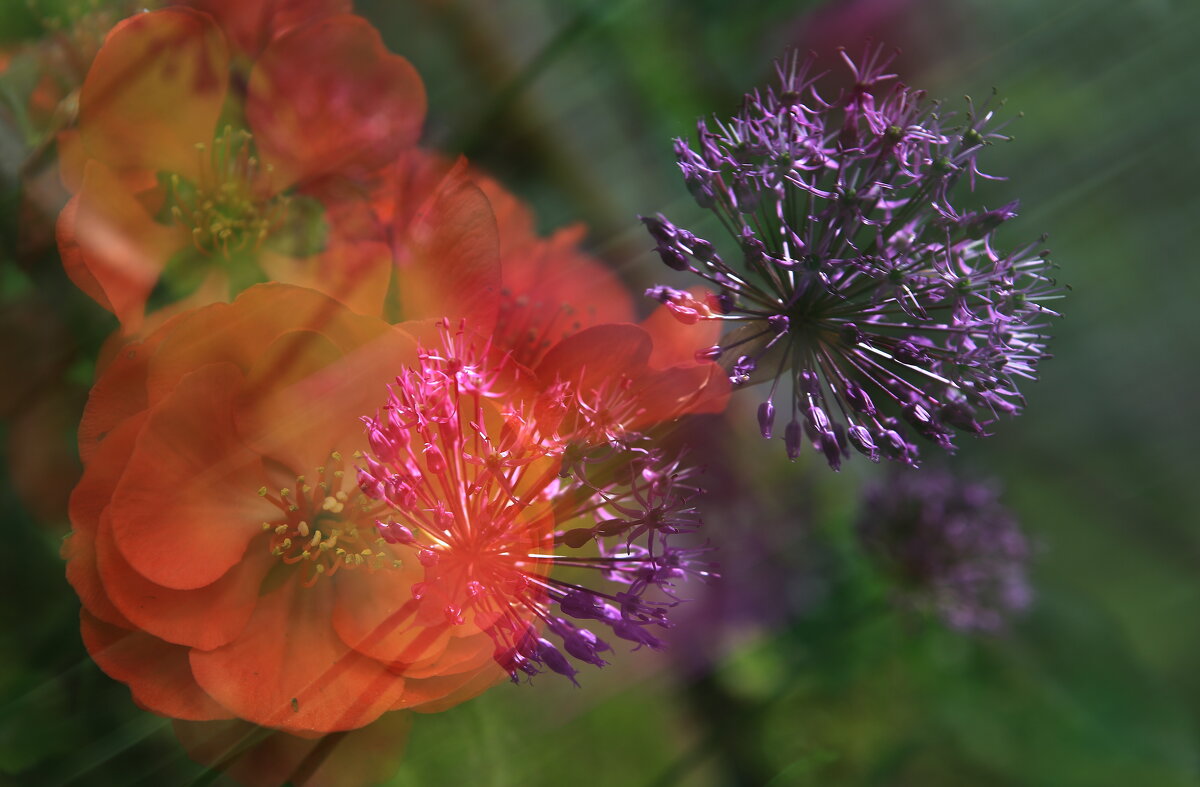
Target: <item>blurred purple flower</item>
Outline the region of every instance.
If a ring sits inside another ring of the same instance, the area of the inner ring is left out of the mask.
[[[1031,591],[1026,574],[1030,548],[1014,516],[1001,505],[995,488],[987,484],[961,481],[948,473],[930,470],[925,472],[895,471],[883,482],[866,491],[856,530],[864,550],[895,582],[896,597],[905,605],[930,610],[952,629],[994,631],[1003,627],[1006,618],[1030,605]]]
[[[699,121],[697,147],[679,138],[674,148],[685,183],[700,207],[712,210],[738,246],[726,259],[712,242],[657,216],[642,218],[667,266],[694,273],[719,290],[706,307],[687,318],[723,320],[733,326],[718,345],[697,351],[706,358],[720,359],[735,385],[772,381],[757,418],[763,437],[781,433],[790,459],[809,441],[835,471],[853,448],[876,462],[881,456],[917,466],[919,456],[913,433],[952,451],[954,429],[979,436],[1001,414],[1015,414],[1024,402],[1016,383],[1035,377],[1038,361],[1045,357],[1047,318],[1058,315],[1044,304],[1061,296],[1044,253],[1031,244],[1008,253],[996,250],[995,229],[1016,215],[1016,202],[991,210],[961,210],[950,201],[958,180],[997,179],[978,168],[977,153],[1003,136],[990,100],[959,117],[893,79],[889,57],[876,47],[856,63],[842,53],[854,84],[831,99],[818,90],[808,61],[793,53],[777,64],[778,86],[747,94],[741,112],[728,121]]]
[[[953,61],[963,52],[971,49],[975,18],[968,14],[962,5],[951,0],[837,0],[817,5],[798,18],[791,39],[799,52],[814,50],[816,71],[835,71],[829,77],[836,80],[841,76],[836,71],[841,68],[837,47],[854,52],[862,51],[875,41],[897,48],[897,57],[889,69],[907,81],[921,73]]]
[[[703,675],[749,639],[780,627],[807,614],[828,594],[828,554],[813,533],[815,495],[812,486],[815,478],[811,473],[792,480],[783,490],[771,484],[770,459],[750,449],[754,439],[736,429],[732,412],[718,415],[695,416],[682,422],[665,441],[666,449],[705,459],[702,508],[706,522],[724,522],[731,527],[705,527],[703,537],[719,560],[719,575],[706,582],[687,585],[687,603],[672,614],[673,627],[667,632],[672,660],[689,675]]]

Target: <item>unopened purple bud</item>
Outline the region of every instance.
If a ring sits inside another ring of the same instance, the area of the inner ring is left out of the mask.
[[[851,425],[848,430],[848,439],[851,445],[862,454],[874,462],[879,462],[879,456],[878,451],[868,429],[860,425]]]
[[[543,638],[538,640],[538,659],[553,671],[570,679],[578,687],[575,677],[578,671],[573,666],[550,641]]]
[[[744,214],[753,213],[758,207],[761,201],[761,195],[759,187],[751,177],[735,174],[733,184],[733,197],[739,211]]]
[[[760,404],[758,408],[758,420],[762,437],[766,439],[770,439],[775,415],[775,409],[772,401],[768,399]]]
[[[562,533],[557,540],[568,547],[573,549],[577,549],[581,548],[596,538],[597,534],[592,528],[575,528]]]
[[[777,334],[781,334],[788,331],[790,322],[786,315],[778,314],[774,314],[769,317],[767,321],[770,328]]]
[[[803,369],[799,375],[799,384],[802,391],[807,394],[814,395],[818,394],[820,390],[820,382],[816,372],[810,369]]]
[[[851,381],[846,381],[844,385],[844,397],[857,412],[870,416],[876,415],[876,409],[872,399],[861,387]]]
[[[839,330],[840,337],[843,343],[852,347],[859,345],[864,339],[864,333],[853,323],[844,323]]]
[[[1019,201],[1015,200],[999,208],[987,211],[972,212],[962,216],[958,223],[968,238],[977,240],[991,233],[1001,224],[1015,217],[1019,206]]]
[[[696,237],[688,244],[691,249],[694,256],[701,261],[709,261],[715,258],[716,254],[715,248],[712,243],[702,238]]]
[[[678,232],[676,227],[659,214],[653,217],[641,216],[638,217],[646,227],[649,232],[659,245],[667,246],[672,244],[677,236]]]
[[[814,405],[806,409],[805,414],[808,421],[820,432],[825,432],[830,430],[830,422],[828,417],[820,407]]]
[[[601,667],[607,663],[599,656],[600,652],[611,650],[610,646],[589,630],[579,628],[560,618],[554,618],[550,627],[562,638],[564,647],[570,655],[586,663]]]
[[[581,588],[572,588],[558,604],[563,613],[578,619],[602,619],[604,611],[603,606],[594,594]]]
[[[725,291],[721,291],[710,297],[710,307],[716,312],[723,315],[731,313],[735,307],[736,301],[733,295]]]
[[[784,439],[786,452],[789,460],[795,460],[800,454],[803,438],[801,426],[797,420],[793,419],[785,428],[785,434]]]
[[[909,448],[908,444],[899,433],[894,430],[884,430],[880,435],[880,447],[885,456],[891,459],[896,459],[901,457],[908,453]]]
[[[696,351],[695,358],[698,363],[711,362],[718,360],[722,352],[721,345],[713,345],[713,346]]]
[[[685,184],[697,204],[701,209],[710,210],[716,206],[717,202],[715,192],[709,179],[696,174],[689,177],[685,172]]]
[[[663,648],[663,642],[650,633],[645,626],[623,619],[613,623],[611,628],[614,634],[623,639],[637,643],[636,650],[644,645],[656,650]]]
[[[765,247],[761,240],[752,234],[748,227],[743,232],[740,241],[745,257],[745,261],[747,265],[753,265],[759,263],[767,256]]]
[[[830,467],[835,471],[840,471],[842,457],[841,448],[834,433],[830,429],[820,434],[817,444],[824,455]]]
[[[940,408],[938,414],[940,420],[958,429],[978,435],[982,435],[984,431],[982,426],[974,419],[974,414],[967,405],[957,402],[951,402]]]
[[[681,271],[688,270],[690,266],[685,256],[679,250],[672,246],[659,244],[656,250],[665,265],[677,271]]]
[[[897,343],[892,352],[893,357],[899,362],[911,365],[926,363],[930,360],[925,352],[912,342],[906,340],[902,340]]]
[[[906,420],[914,426],[923,431],[928,429],[934,425],[933,416],[924,404],[920,402],[912,402],[903,408],[902,413]]]

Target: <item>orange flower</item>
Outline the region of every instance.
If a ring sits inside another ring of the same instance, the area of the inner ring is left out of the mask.
[[[655,647],[657,640],[644,628],[666,622],[661,612],[628,594],[593,594],[548,576],[555,562],[620,574],[640,588],[659,586],[686,570],[686,553],[668,551],[669,565],[647,552],[555,557],[556,527],[571,522],[574,548],[595,537],[625,542],[625,534],[687,522],[658,512],[622,521],[600,511],[659,489],[658,471],[608,469],[608,475],[561,481],[568,440],[584,450],[623,440],[637,420],[675,412],[691,403],[653,406],[637,397],[683,395],[675,374],[648,369],[649,342],[637,326],[599,326],[580,332],[587,349],[603,343],[621,370],[586,360],[564,339],[544,360],[563,379],[546,393],[517,366],[498,384],[472,362],[468,336],[444,357],[420,355],[410,334],[373,316],[357,315],[321,293],[278,283],[251,287],[230,304],[215,304],[175,317],[145,339],[123,347],[96,384],[79,432],[85,472],[71,499],[72,534],[64,545],[68,578],[81,598],[83,641],[102,670],[128,684],[138,705],[184,722],[226,722],[176,728],[195,757],[226,767],[249,784],[328,784],[337,777],[320,737],[339,732],[338,752],[376,750],[383,732],[405,727],[392,710],[436,711],[457,704],[537,661],[572,678],[575,670],[538,630],[550,625],[572,654],[598,663],[605,645],[547,610],[551,603],[581,610],[579,598],[621,600],[602,617],[618,636]],[[401,517],[422,534],[416,538],[392,518]],[[605,503],[590,502],[588,491],[601,488]],[[494,333],[486,319],[475,326],[482,336]],[[650,455],[639,449],[628,452],[640,463]],[[641,337],[624,348],[617,337]]]
[[[94,659],[111,676],[128,684],[138,704],[180,720],[239,719],[306,739],[364,727],[392,710],[438,710],[479,693],[504,675],[493,660],[493,641],[478,627],[418,615],[409,588],[425,575],[414,546],[386,542],[375,529],[380,505],[358,492],[353,465],[368,443],[357,417],[378,408],[396,371],[416,363],[415,344],[408,334],[376,318],[355,314],[325,295],[285,284],[252,286],[231,304],[216,304],[176,317],[143,341],[126,346],[95,386],[79,434],[86,471],[71,500],[73,533],[64,546],[68,578],[81,598],[83,639]],[[308,744],[272,741],[296,752]]]
[[[187,299],[179,308],[227,299],[254,282],[275,279],[317,287],[363,311],[376,311],[390,268],[382,238],[349,238],[338,218],[354,215],[354,208],[331,204],[355,193],[346,183],[368,177],[414,143],[424,119],[423,84],[409,62],[385,50],[376,31],[363,19],[345,14],[329,15],[323,3],[292,2],[272,17],[251,16],[251,5],[215,2],[197,3],[213,14],[178,6],[135,16],[115,26],[97,55],[80,93],[78,138],[84,164],[78,176],[67,175],[76,194],[59,218],[59,244],[67,271],[76,285],[118,316],[127,335],[144,334],[142,319],[148,305]]]

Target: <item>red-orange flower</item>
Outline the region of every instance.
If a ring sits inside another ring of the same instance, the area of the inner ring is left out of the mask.
[[[74,532],[65,544],[69,579],[82,599],[84,643],[103,670],[129,685],[136,701],[145,708],[182,720],[239,719],[305,738],[364,727],[391,710],[437,710],[480,692],[504,674],[493,661],[493,642],[478,628],[415,615],[409,590],[424,574],[413,546],[386,542],[375,529],[381,505],[358,492],[353,458],[369,445],[357,416],[377,410],[396,371],[416,363],[415,344],[407,334],[375,317],[356,315],[324,294],[285,285],[269,284],[250,288],[231,304],[216,304],[176,317],[143,341],[126,346],[95,386],[79,435],[86,471],[70,502]]]
[[[575,672],[543,627],[574,657],[599,664],[608,645],[561,615],[594,619],[637,645],[659,645],[649,628],[665,624],[665,609],[639,599],[646,588],[665,587],[690,570],[688,552],[665,547],[664,536],[694,526],[678,466],[653,451],[623,447],[636,417],[677,409],[642,406],[605,415],[597,406],[675,390],[634,363],[647,346],[615,353],[630,367],[615,377],[625,399],[594,398],[608,372],[567,352],[557,369],[570,370],[548,392],[466,334],[440,351],[420,351],[407,332],[310,290],[279,284],[252,286],[231,304],[216,304],[175,317],[145,339],[122,348],[95,386],[79,435],[86,471],[70,502],[73,533],[64,546],[70,580],[81,600],[84,643],[104,671],[128,684],[139,705],[186,722],[230,720],[230,726],[179,729],[190,750],[207,761],[258,726],[275,731],[232,766],[250,784],[269,784],[286,778],[263,752],[274,750],[296,783],[320,784],[322,735],[361,729],[367,746],[390,710],[443,710],[485,689],[504,676],[544,666],[573,678]],[[557,566],[600,569],[618,588],[600,593],[550,575]],[[555,554],[558,543],[577,549],[595,539],[613,541],[596,556]],[[476,325],[481,335],[492,333],[486,318]]]
[[[81,91],[78,137],[84,163],[73,198],[59,220],[59,241],[64,263],[74,283],[119,317],[127,334],[137,335],[149,301],[156,299],[193,305],[226,299],[258,280],[276,279],[317,287],[363,311],[377,310],[390,268],[382,238],[350,238],[339,220],[355,211],[331,204],[353,193],[342,181],[368,178],[414,142],[424,119],[424,89],[410,63],[384,49],[377,32],[363,19],[346,14],[329,15],[326,4],[294,1],[274,15],[251,15],[253,5],[213,2],[194,4],[213,13],[178,6],[138,15],[116,25],[98,53]],[[167,292],[155,296],[160,280]]]

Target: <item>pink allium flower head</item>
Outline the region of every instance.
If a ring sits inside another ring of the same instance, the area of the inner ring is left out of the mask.
[[[568,657],[599,666],[610,646],[586,626],[596,624],[639,646],[661,646],[652,629],[666,625],[673,584],[688,574],[706,575],[708,567],[695,561],[697,551],[669,546],[669,536],[694,530],[700,522],[689,501],[697,492],[687,469],[651,446],[637,433],[621,429],[611,415],[591,409],[569,381],[532,394],[517,365],[496,358],[490,347],[440,324],[441,348],[421,351],[419,364],[398,376],[380,413],[362,418],[371,447],[357,473],[361,490],[387,508],[377,527],[387,542],[409,546],[425,574],[413,587],[409,613],[430,625],[441,622],[460,634],[473,629],[492,637],[495,660],[515,679],[547,669],[573,679],[577,671]],[[645,598],[654,587],[664,592],[657,601]]]

